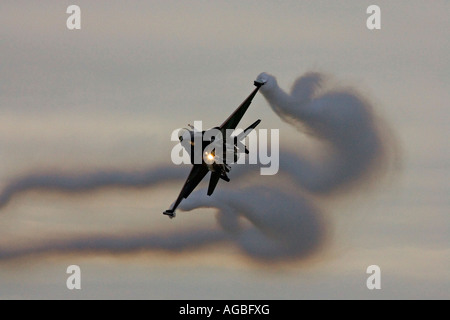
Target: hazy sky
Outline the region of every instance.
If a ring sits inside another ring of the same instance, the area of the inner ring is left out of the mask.
[[[259,73],[266,71],[276,76],[280,87],[288,90],[296,78],[309,71],[318,71],[330,75],[338,86],[353,86],[371,102],[393,131],[402,161],[374,191],[357,193],[321,203],[320,212],[327,235],[322,247],[310,258],[291,263],[256,263],[245,255],[237,245],[215,243],[199,250],[173,253],[151,252],[133,252],[125,255],[99,254],[32,255],[22,259],[0,263],[0,298],[146,298],[159,299],[182,298],[291,299],[306,298],[450,298],[450,220],[450,152],[449,148],[450,54],[450,4],[446,1],[266,1],[1,1],[0,9],[0,189],[19,177],[38,172],[65,172],[73,175],[112,170],[126,172],[170,165],[171,132],[196,120],[203,120],[206,127],[218,126],[253,89],[252,82]],[[0,209],[0,254],[17,245],[24,246],[47,239],[104,235],[125,235],[147,233],[157,236],[180,236],[199,227],[220,232],[213,209],[202,209],[179,215],[171,221],[161,214],[177,196],[187,172],[174,167],[181,180],[142,189],[114,189],[78,194],[63,194],[51,192],[27,192],[14,197],[8,205]],[[295,152],[316,142],[282,122],[259,93],[243,120],[243,126],[262,118],[261,128],[280,128],[281,147]],[[80,265],[82,272],[82,290],[75,292],[66,289],[66,267],[73,264]],[[370,291],[366,288],[366,268],[374,263],[382,268],[382,290]],[[71,3],[81,6],[81,30],[69,31],[66,27],[66,9]],[[381,30],[370,31],[366,27],[366,7],[375,3],[381,7]]]

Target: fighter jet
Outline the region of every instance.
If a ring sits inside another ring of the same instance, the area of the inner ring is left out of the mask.
[[[242,152],[248,154],[249,150],[241,142],[262,120],[256,121],[241,133],[237,135],[232,134],[241,120],[261,86],[265,84],[266,80],[262,79],[258,79],[253,82],[256,87],[252,92],[242,103],[220,126],[204,131],[195,130],[194,126],[189,125],[189,129],[186,128],[179,131],[178,136],[181,144],[190,156],[190,160],[193,166],[185,183],[182,188],[178,197],[168,210],[164,211],[163,214],[169,216],[172,220],[176,215],[175,211],[183,199],[187,198],[209,172],[211,173],[207,194],[208,196],[212,195],[220,179],[229,182],[230,180],[227,174],[231,168],[229,164],[235,162]],[[199,150],[199,145],[201,145],[200,158],[195,151]]]

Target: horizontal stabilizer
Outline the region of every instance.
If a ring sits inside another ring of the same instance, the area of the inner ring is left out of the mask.
[[[207,195],[210,196],[212,195],[214,191],[221,176],[219,173],[215,172],[211,172],[211,176],[208,189]]]

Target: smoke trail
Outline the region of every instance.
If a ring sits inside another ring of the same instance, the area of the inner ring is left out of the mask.
[[[188,210],[201,207],[206,208],[219,207],[218,221],[223,230],[202,228],[194,229],[171,234],[155,234],[88,236],[64,239],[49,239],[35,242],[29,245],[12,248],[0,248],[0,261],[5,261],[39,255],[58,254],[97,254],[101,253],[114,254],[145,252],[156,252],[185,253],[220,244],[236,245],[245,255],[257,261],[275,262],[306,259],[322,246],[325,238],[325,229],[318,211],[304,199],[290,196],[285,193],[268,188],[253,188],[249,190],[243,189],[238,192],[224,190],[219,197],[212,198],[204,197],[205,190],[200,190],[196,193],[183,204],[183,209]],[[240,217],[245,218],[249,224],[239,220]],[[279,203],[283,203],[283,207],[278,207]]]
[[[321,248],[326,238],[326,228],[319,211],[313,204],[304,197],[297,195],[291,195],[285,191],[270,187],[259,187],[255,186],[234,191],[225,190],[211,198],[202,196],[206,190],[200,190],[182,203],[181,209],[189,211],[198,208],[219,208],[217,219],[223,230],[233,235],[236,242],[247,256],[260,261],[283,261],[305,259]],[[244,222],[251,222],[249,226]],[[246,221],[240,221],[242,217]]]
[[[291,124],[301,131],[319,138],[324,144],[320,158],[303,155],[283,154],[280,158],[280,167],[294,175],[296,181],[310,192],[324,194],[350,187],[356,182],[360,182],[380,171],[389,161],[390,144],[383,135],[387,134],[387,128],[380,119],[375,116],[371,103],[352,88],[328,88],[329,79],[323,74],[315,73],[308,73],[296,80],[292,87],[290,95],[283,91],[278,85],[275,77],[262,72],[258,78],[267,82],[260,90],[276,114],[286,122]]]
[[[163,252],[170,252],[174,253],[198,250],[210,246],[229,240],[229,236],[216,230],[192,230],[173,234],[167,234],[163,235],[153,234],[142,234],[126,236],[111,235],[99,236],[87,236],[76,238],[61,239],[61,238],[37,241],[29,245],[12,248],[0,248],[0,261],[5,261],[23,258],[31,256],[54,254],[96,254],[100,253],[113,254],[135,253],[148,251]]]
[[[327,226],[319,209],[322,196],[329,196],[339,191],[351,194],[351,187],[358,183],[367,183],[389,160],[389,143],[380,130],[381,121],[374,115],[372,105],[353,89],[326,87],[329,81],[324,75],[316,73],[306,74],[295,82],[289,95],[281,89],[273,76],[263,73],[257,78],[268,81],[260,90],[278,116],[304,133],[321,140],[322,152],[314,155],[281,151],[280,158],[280,172],[286,174],[264,179],[264,189],[258,185],[243,186],[253,171],[251,166],[235,166],[232,172],[232,191],[225,184],[211,197],[207,197],[205,190],[197,190],[179,208],[188,211],[198,208],[214,208],[217,212],[217,219],[220,229],[193,229],[168,236],[157,234],[94,236],[69,239],[57,239],[38,241],[31,245],[0,250],[0,261],[41,254],[105,252],[114,254],[141,251],[188,252],[219,243],[237,246],[245,256],[257,261],[270,262],[296,261],[306,259],[319,252],[326,242]],[[186,169],[172,166],[162,166],[140,172],[102,172],[82,175],[42,174],[25,176],[8,184],[0,195],[0,209],[5,207],[14,196],[30,190],[48,190],[61,192],[78,193],[110,187],[153,188],[169,181],[183,182],[187,174]],[[284,186],[288,180],[298,187],[291,190]]]
[[[24,176],[13,181],[6,186],[0,195],[0,209],[6,206],[14,196],[32,190],[42,190],[63,192],[70,193],[79,193],[92,191],[108,187],[137,188],[147,188],[160,183],[172,181],[176,181],[188,173],[185,168],[180,167],[166,166],[161,166],[147,170],[131,172],[121,171],[108,171],[96,172],[88,174],[71,174],[55,173],[47,174],[43,173]]]
[[[0,262],[37,255],[79,253],[102,253],[117,254],[147,251],[180,252],[188,252],[221,243],[235,244],[246,256],[259,261],[281,261],[307,258],[316,250],[322,246],[325,236],[325,228],[318,210],[303,197],[293,197],[283,191],[270,188],[255,187],[235,191],[223,190],[214,197],[205,197],[206,190],[200,190],[192,194],[182,205],[180,209],[191,210],[195,207],[219,208],[218,221],[223,230],[199,228],[177,234],[166,235],[154,234],[94,236],[87,236],[76,238],[51,239],[36,241],[29,245],[6,249],[0,247]],[[33,175],[19,179],[7,187],[0,198],[9,199],[15,194],[29,190],[55,190],[59,192],[79,193],[111,186],[118,187],[155,187],[170,180],[182,182],[184,177],[180,173],[181,169],[170,171],[168,167],[159,167],[139,173],[115,172],[105,172],[81,176],[56,174],[52,175]],[[250,223],[241,223],[240,217],[244,218]],[[234,182],[238,184],[241,179],[237,177]]]

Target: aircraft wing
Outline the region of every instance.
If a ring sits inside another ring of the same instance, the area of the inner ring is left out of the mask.
[[[199,164],[195,164],[197,165],[194,165],[191,171],[181,192],[183,194],[183,198],[187,198],[197,186],[209,171],[205,165]]]
[[[228,129],[236,129],[237,126],[247,110],[259,89],[264,83],[260,83],[255,81],[256,88],[254,90],[242,103],[225,121],[220,127],[223,136],[225,137],[226,131]]]
[[[205,165],[201,164],[195,164],[192,169],[177,199],[174,203],[170,209],[165,211],[164,214],[174,217],[174,213],[176,209],[182,200],[183,198],[187,198],[197,186],[209,171]]]

